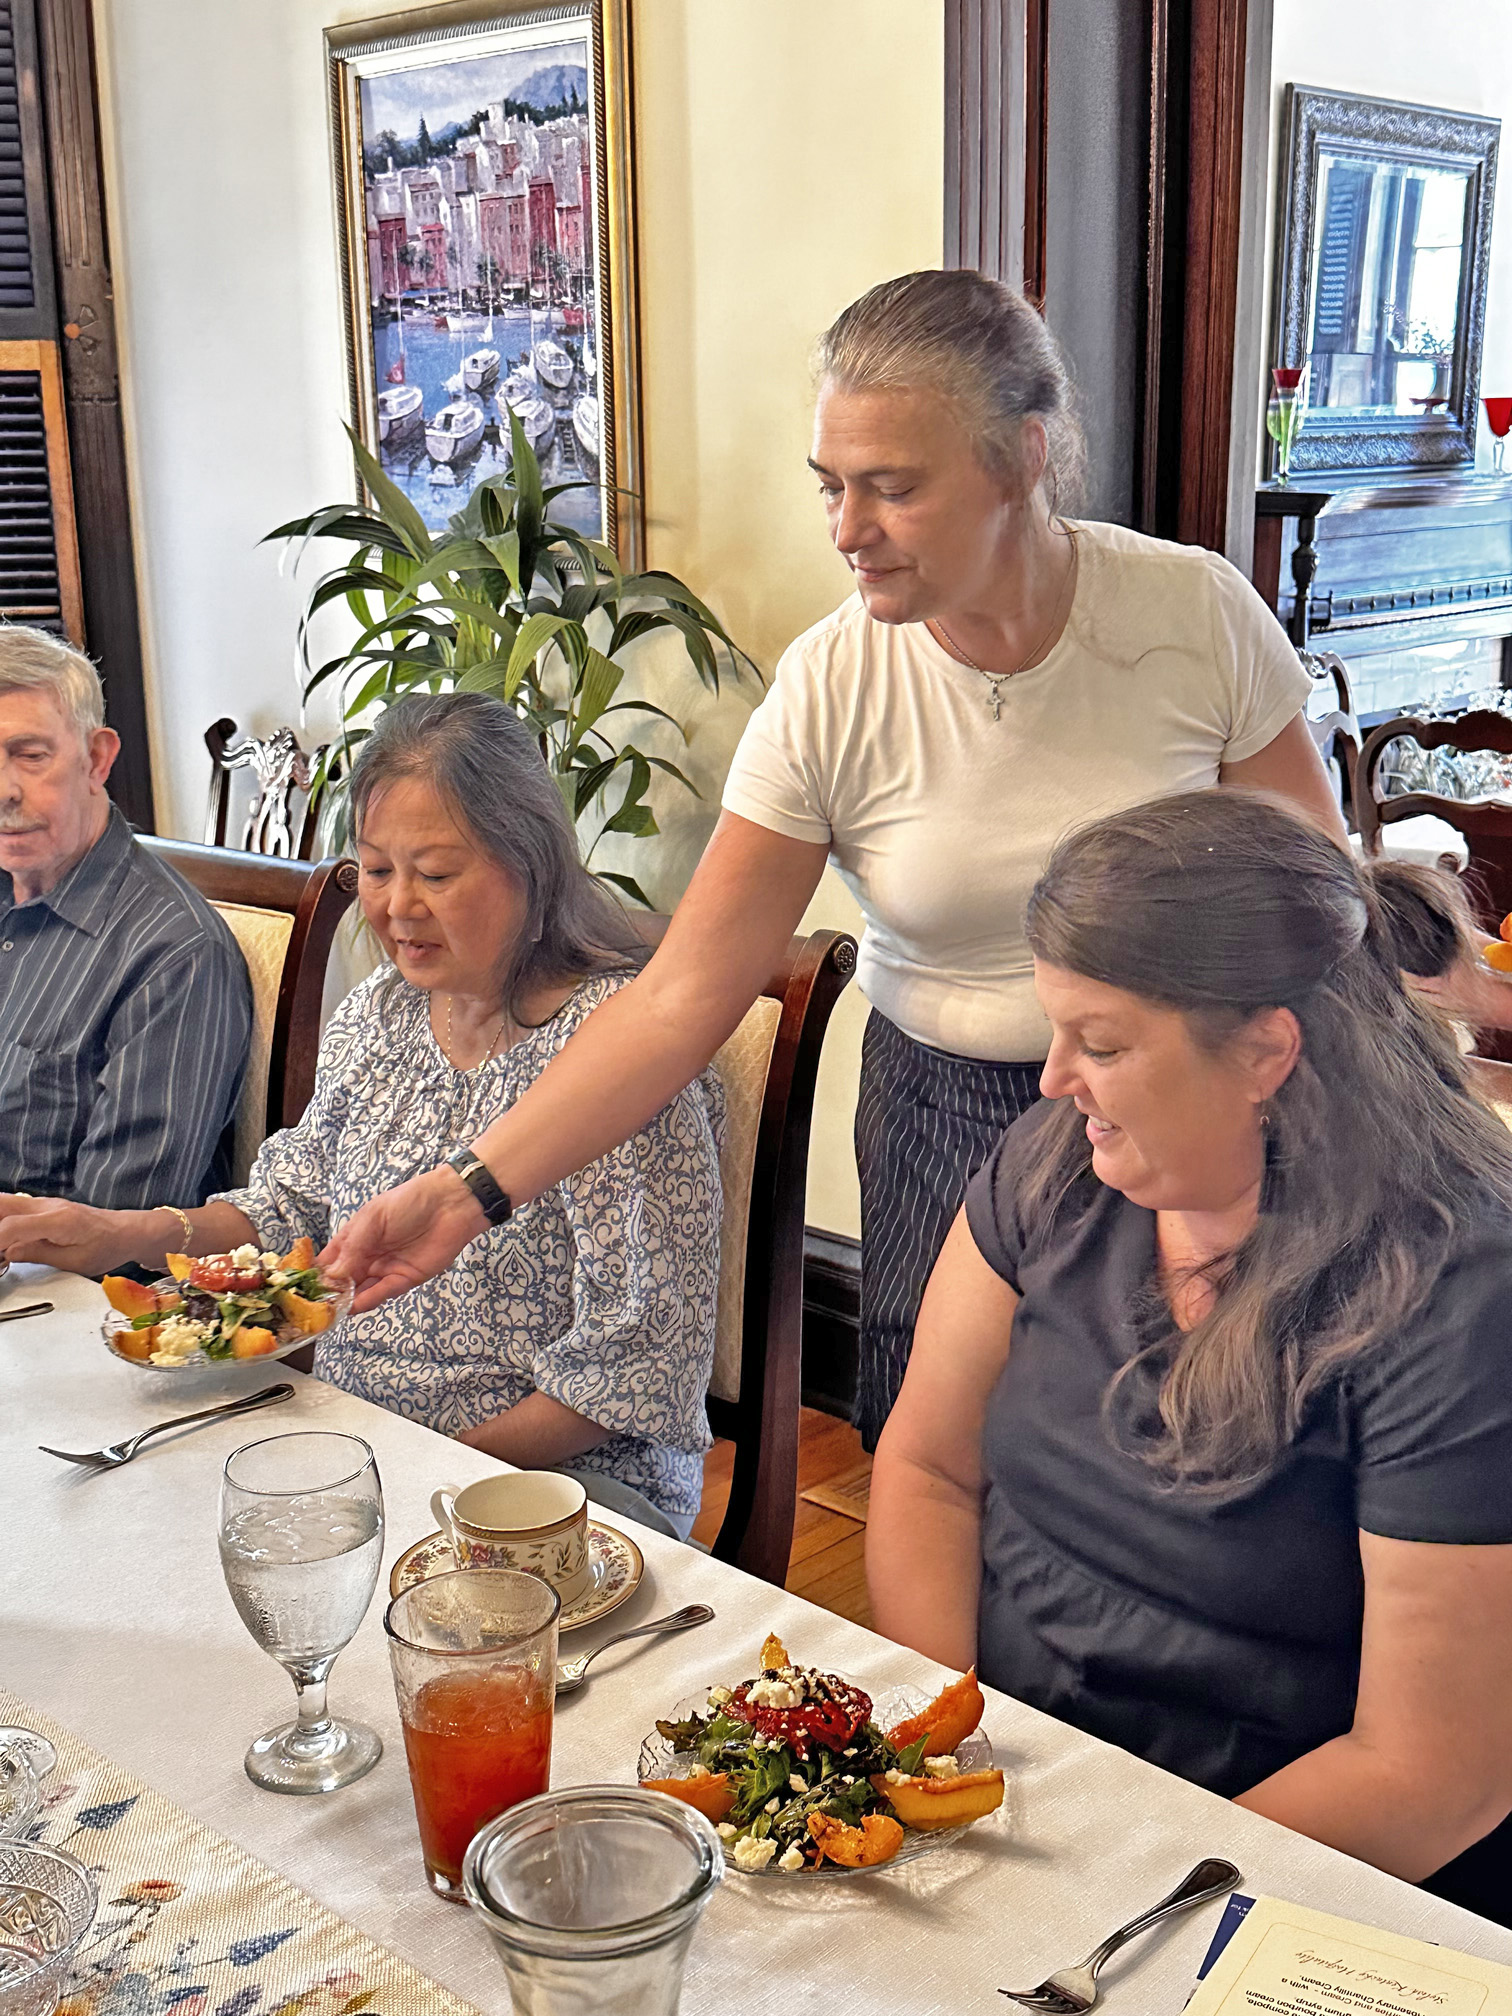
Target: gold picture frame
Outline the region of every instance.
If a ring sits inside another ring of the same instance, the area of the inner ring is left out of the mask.
[[[546,7],[523,0],[453,0],[449,3],[325,30],[352,427],[438,531],[480,482],[509,468],[509,409],[514,410],[542,461],[544,482],[577,485],[549,506],[552,514],[605,541],[630,569],[643,565],[644,535],[630,0],[570,0]]]

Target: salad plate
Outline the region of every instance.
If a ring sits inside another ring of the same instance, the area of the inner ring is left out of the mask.
[[[642,1742],[637,1773],[640,1784],[688,1800],[717,1825],[729,1865],[739,1873],[774,1881],[790,1876],[812,1883],[899,1867],[917,1859],[1002,1809],[1003,1773],[994,1767],[992,1745],[978,1727],[984,1699],[971,1672],[933,1699],[914,1687],[892,1687],[873,1698],[857,1680],[794,1665],[779,1641],[769,1637],[762,1650],[761,1674],[749,1681],[712,1686],[678,1703]]]
[[[283,1256],[248,1246],[192,1260],[181,1254],[166,1255],[170,1275],[147,1286],[127,1277],[106,1275],[101,1284],[112,1307],[101,1327],[106,1347],[119,1359],[147,1372],[181,1374],[229,1364],[274,1361],[285,1357],[340,1323],[351,1309],[352,1284],[323,1275],[313,1264],[313,1241],[303,1237]]]

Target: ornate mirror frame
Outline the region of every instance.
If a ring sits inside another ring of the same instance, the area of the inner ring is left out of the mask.
[[[1358,156],[1407,161],[1468,173],[1469,189],[1456,335],[1448,397],[1442,409],[1415,418],[1396,413],[1373,415],[1366,409],[1311,407],[1291,456],[1291,472],[1402,469],[1462,466],[1474,462],[1488,264],[1501,121],[1437,108],[1314,90],[1290,84],[1286,88],[1275,293],[1274,363],[1304,365],[1310,355],[1309,298],[1315,244],[1319,154],[1322,149],[1339,149]]]

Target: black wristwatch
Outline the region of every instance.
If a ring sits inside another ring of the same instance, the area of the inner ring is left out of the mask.
[[[444,1159],[458,1174],[476,1199],[490,1225],[497,1226],[506,1223],[513,1214],[512,1201],[471,1147],[461,1146]]]

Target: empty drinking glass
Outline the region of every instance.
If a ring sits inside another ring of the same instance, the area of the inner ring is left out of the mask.
[[[221,1490],[219,1540],[222,1569],[235,1606],[255,1641],[290,1672],[297,1694],[298,1720],[257,1737],[243,1760],[250,1779],[267,1789],[296,1794],[329,1792],[365,1776],[382,1754],[381,1739],[363,1724],[336,1722],[326,1711],[326,1681],[335,1659],[357,1630],[371,1601],[382,1554],[383,1520],[381,1489],[372,1449],[359,1437],[329,1432],[304,1432],[277,1436],[246,1445],[227,1458]]]
[[[688,1947],[699,1918],[725,1868],[719,1839],[711,1823],[689,1805],[660,1793],[619,1786],[584,1786],[531,1799],[481,1829],[466,1851],[463,1873],[465,1895],[496,1941],[517,2016],[676,2016]]]
[[[29,1843],[0,1843],[0,2016],[51,2016],[82,1939],[94,1920],[98,1900],[93,1878],[75,1858],[63,1851]]]
[[[461,1902],[461,1864],[469,1842],[483,1824],[548,1787],[553,1727],[559,1596],[548,1582],[518,1570],[469,1568],[429,1578],[395,1598],[384,1618],[427,1877],[436,1894]]]

